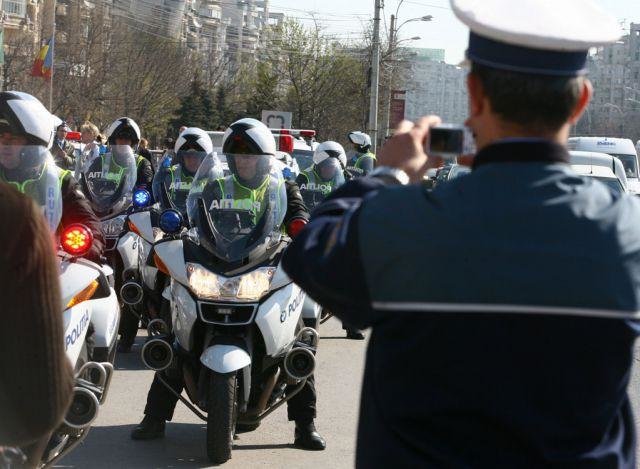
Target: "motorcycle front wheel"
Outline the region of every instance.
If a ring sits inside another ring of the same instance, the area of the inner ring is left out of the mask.
[[[210,461],[215,464],[221,464],[230,460],[237,419],[237,391],[238,385],[236,372],[225,374],[211,372],[208,393],[207,438],[207,454]]]

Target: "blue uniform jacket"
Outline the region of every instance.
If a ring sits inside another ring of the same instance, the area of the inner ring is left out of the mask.
[[[310,296],[353,325],[372,328],[362,392],[357,458],[357,467],[482,467],[635,468],[635,431],[627,392],[640,303],[640,201],[631,196],[615,196],[601,183],[576,175],[566,163],[568,155],[563,146],[542,142],[496,143],[478,153],[473,172],[428,192],[417,186],[385,187],[379,180],[365,178],[350,182],[331,195],[315,212],[311,222],[290,246],[283,259],[284,269]]]

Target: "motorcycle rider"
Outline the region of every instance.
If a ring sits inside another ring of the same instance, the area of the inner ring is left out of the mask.
[[[313,160],[314,164],[299,175],[296,181],[307,205],[317,205],[311,201],[319,194],[323,199],[344,182],[343,169],[346,165],[347,159],[344,149],[338,142],[328,141],[320,144],[316,149],[314,153]],[[343,322],[343,329],[346,331],[348,339],[357,340],[364,340],[365,337],[363,331]]]
[[[204,190],[216,190],[221,201],[231,195],[233,202],[245,206],[244,202],[250,200],[254,218],[259,219],[262,214],[260,207],[264,207],[269,204],[262,203],[270,180],[271,160],[275,157],[276,147],[275,140],[269,129],[262,123],[254,119],[241,119],[230,126],[225,133],[223,151],[227,158],[231,175],[217,180],[218,184],[208,185]],[[314,423],[316,412],[316,392],[312,375],[301,391],[288,401],[288,419],[296,422],[295,435],[295,445],[307,450],[324,450],[327,444],[316,430]],[[132,439],[152,439],[164,436],[165,421],[171,419],[177,399],[159,380],[156,374],[148,394],[144,420],[132,431]],[[291,181],[285,181],[287,197],[287,208],[284,224],[291,235],[300,220],[307,221],[308,215],[297,185]],[[181,392],[184,385],[182,376],[173,376],[163,372],[163,377],[176,392]]]
[[[0,180],[12,185],[22,192],[34,196],[28,192],[35,185],[30,183],[52,174],[57,177],[62,200],[57,202],[62,204],[62,217],[57,228],[62,229],[66,226],[76,223],[81,223],[91,230],[94,238],[91,249],[85,257],[96,262],[101,262],[104,243],[99,221],[77,182],[69,170],[64,170],[55,166],[50,150],[53,143],[53,130],[52,116],[42,103],[27,93],[12,91],[10,92],[0,92]]]
[[[179,210],[186,220],[186,200],[192,185],[195,174],[204,158],[213,151],[213,145],[210,138],[206,132],[198,128],[188,128],[180,135],[175,144],[175,152],[174,165],[167,167],[161,166],[153,179],[153,198],[159,205],[161,210],[172,208]],[[138,318],[131,314],[123,315],[119,350],[122,354],[130,351],[134,342],[138,327]],[[151,305],[150,310],[160,311],[160,306],[162,299],[162,291],[157,291],[149,299]],[[151,213],[152,223],[155,227],[160,214],[158,210],[152,208]],[[159,287],[162,282],[158,282]]]
[[[353,149],[348,156],[348,160],[347,169],[353,177],[358,177],[367,175],[374,169],[376,161],[376,157],[370,150],[372,144],[370,136],[360,131],[354,131],[348,134],[349,141],[353,144]]]
[[[328,141],[320,144],[316,149],[313,156],[313,165],[300,173],[296,181],[306,202],[306,193],[321,193],[323,197],[332,192],[340,183],[344,183],[344,168],[346,168],[347,160],[344,148],[338,142]]]
[[[139,127],[135,121],[128,117],[122,117],[113,122],[106,131],[106,135],[108,144],[111,150],[114,146],[129,145],[135,153],[137,149],[141,136]],[[153,168],[150,161],[136,153],[135,155],[137,171],[136,187],[151,192],[154,173]]]
[[[153,192],[154,200],[160,204],[162,209],[175,208],[182,212],[186,219],[186,201],[188,193],[191,189],[194,177],[204,158],[213,151],[213,145],[210,137],[203,129],[193,127],[185,129],[178,138],[175,144],[175,157],[170,166],[160,168],[153,181]]]

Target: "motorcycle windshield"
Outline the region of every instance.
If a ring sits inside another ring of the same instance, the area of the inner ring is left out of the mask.
[[[187,212],[187,198],[193,186],[195,169],[192,174],[181,164],[176,164],[168,167],[160,167],[153,178],[153,197],[163,210],[173,208],[186,216]],[[201,158],[204,159],[206,155]]]
[[[281,234],[280,229],[285,216],[287,205],[286,190],[281,171],[275,166],[273,157],[266,155],[226,155],[231,174],[225,176],[221,171],[210,171],[211,165],[204,162],[196,175],[187,205],[190,223],[197,231],[202,245],[218,258],[230,264],[251,257],[254,252],[266,246],[269,240],[280,239]]]
[[[107,153],[99,155],[84,165],[81,174],[85,193],[97,215],[102,218],[119,214],[131,204],[132,191],[136,183],[137,172],[135,156],[130,146],[123,146],[111,146]]]
[[[40,146],[20,146],[0,145],[0,179],[24,194],[32,198],[41,209],[52,232],[56,231],[62,216],[62,206],[61,184],[64,173],[55,164],[53,158],[50,154],[42,155],[47,150]],[[30,159],[33,163],[44,158],[44,162],[34,165],[30,164]],[[39,158],[32,158],[33,155],[39,155]]]
[[[329,158],[313,166],[304,172],[306,177],[306,181],[300,184],[300,191],[306,206],[310,212],[318,205],[333,191],[345,183],[344,173],[339,161],[335,158]]]

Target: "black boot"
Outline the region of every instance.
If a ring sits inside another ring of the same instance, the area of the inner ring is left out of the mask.
[[[294,445],[297,447],[308,450],[324,450],[326,447],[326,442],[316,430],[313,420],[309,421],[296,421],[295,436],[295,440]]]
[[[366,339],[364,334],[361,330],[357,329],[355,329],[347,328],[347,339],[358,340],[362,340]]]
[[[131,434],[131,438],[135,440],[147,440],[156,439],[164,437],[165,427],[165,420],[148,415],[146,415],[139,425],[135,427]]]

